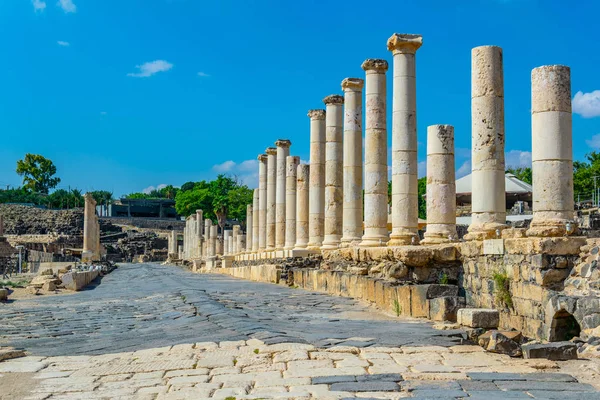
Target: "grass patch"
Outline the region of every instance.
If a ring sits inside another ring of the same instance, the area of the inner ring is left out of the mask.
[[[398,317],[399,317],[402,312],[402,307],[397,299],[394,299],[393,303],[393,307],[394,311]]]
[[[253,353],[254,351],[254,354],[259,354],[259,349],[254,349]]]
[[[449,282],[449,278],[447,273],[443,272],[440,275],[439,279],[439,283],[443,285],[447,285]]]
[[[5,287],[19,288],[23,288],[27,286],[27,281],[13,281],[15,282],[8,280],[10,281],[0,281],[0,287],[4,286]]]
[[[236,366],[238,362],[239,361],[235,358],[234,357],[233,364],[235,366]]]
[[[512,297],[510,291],[510,279],[507,273],[498,271],[494,272],[492,277],[494,281],[495,285],[494,292],[495,290],[495,296],[498,303],[508,308],[513,308],[513,304]]]
[[[184,303],[186,300],[186,296],[184,295],[182,295],[181,298]]]

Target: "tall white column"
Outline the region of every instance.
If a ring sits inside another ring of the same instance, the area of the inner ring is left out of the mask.
[[[258,213],[259,219],[258,223],[259,229],[258,236],[259,240],[258,241],[259,245],[258,250],[263,252],[266,248],[266,242],[267,222],[266,218],[267,200],[267,154],[262,154],[258,156],[259,166],[259,204]]]
[[[273,147],[266,148],[266,153],[268,157],[267,162],[267,182],[266,199],[267,197],[266,210],[267,229],[266,236],[266,250],[275,250],[276,216],[276,187],[277,159],[277,149]]]
[[[210,248],[209,253],[211,257],[215,257],[218,253],[217,254],[218,225],[211,225],[210,228]]]
[[[205,218],[204,221],[204,247],[203,245],[204,251],[204,256],[208,258],[208,253],[209,247],[208,238],[210,235],[210,227],[212,223],[212,222],[209,218]]]
[[[284,139],[280,139],[275,142],[277,149],[277,160],[276,173],[277,177],[276,186],[276,221],[275,246],[277,250],[283,250],[285,244],[286,220],[286,160],[290,152],[291,141]]]
[[[326,144],[324,218],[324,232],[323,249],[334,249],[340,246],[342,234],[343,202],[343,147],[342,143],[343,127],[343,108],[344,100],[343,96],[337,95],[330,95],[323,100],[326,106]]]
[[[231,249],[231,253],[234,255],[238,254],[240,250],[238,247],[238,237],[240,234],[241,229],[240,225],[234,225],[232,231]]]
[[[388,218],[388,184],[386,105],[386,72],[388,68],[387,61],[380,59],[368,59],[361,66],[366,72],[366,83],[365,88],[366,96],[365,159],[364,171],[365,175],[364,216],[364,233],[360,246],[369,247],[386,245],[388,238],[387,222]]]
[[[387,41],[387,47],[393,54],[392,156],[392,201],[391,205],[392,221],[392,232],[387,246],[395,246],[418,243],[418,173],[417,150],[416,79],[415,56],[422,43],[422,35],[404,34],[395,34]]]
[[[286,200],[285,233],[286,237],[285,244],[285,250],[291,250],[294,248],[296,241],[296,206],[297,171],[300,160],[299,156],[288,156],[286,159]]]
[[[454,128],[450,125],[433,125],[428,127],[427,134],[427,194],[426,198],[427,212],[427,226],[422,244],[434,244],[454,241],[458,239],[456,228],[456,200],[455,177],[454,144]]]
[[[247,205],[246,226],[246,241],[245,252],[249,252],[248,253],[252,251],[253,227],[253,207],[252,203]]]
[[[325,171],[325,142],[326,138],[325,115],[325,110],[320,109],[316,110],[310,110],[308,114],[310,118],[310,177],[309,194],[310,198],[309,203],[309,239],[308,248],[313,249],[320,249],[323,241],[324,231],[324,203]]]
[[[345,99],[343,151],[343,236],[341,240],[343,246],[360,243],[363,233],[363,175],[362,112],[362,95],[364,80],[357,78],[347,78],[342,81],[342,87]]]
[[[472,197],[472,221],[465,236],[465,240],[480,240],[497,237],[497,230],[506,229],[505,161],[504,100],[503,73],[503,63],[502,48],[494,46],[482,46],[472,49],[472,173],[471,177]]]
[[[296,205],[296,238],[295,249],[306,249],[309,241],[309,192],[310,170],[310,165],[306,164],[299,164],[297,170]]]
[[[232,250],[233,250],[231,241],[232,235],[232,230],[224,230],[223,251],[223,255],[231,255]]]
[[[533,219],[527,232],[528,236],[561,236],[574,233],[576,229],[574,218],[574,201],[572,147],[572,116],[570,68],[561,65],[539,67],[532,70],[532,164],[533,186]]]
[[[259,189],[254,189],[253,194],[253,218],[252,231],[251,236],[252,234],[252,252],[257,252],[259,248]]]

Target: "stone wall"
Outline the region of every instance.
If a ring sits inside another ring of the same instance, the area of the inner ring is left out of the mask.
[[[185,221],[170,219],[139,218],[115,217],[99,217],[100,221],[117,225],[133,226],[139,228],[156,230],[169,231],[173,230],[182,231],[185,226]]]

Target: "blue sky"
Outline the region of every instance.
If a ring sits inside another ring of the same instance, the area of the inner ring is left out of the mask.
[[[55,162],[64,187],[77,187],[83,190],[106,189],[119,195],[163,184],[180,185],[187,181],[213,178],[218,172],[236,174],[252,186],[256,185],[256,156],[279,137],[292,140],[291,153],[309,160],[309,109],[323,107],[324,96],[341,92],[340,83],[344,77],[364,77],[360,64],[367,58],[384,58],[391,62],[391,53],[386,50],[386,41],[392,33],[422,33],[424,43],[417,55],[417,100],[419,159],[424,167],[426,126],[441,123],[455,125],[458,175],[469,171],[470,143],[470,48],[481,45],[499,45],[504,51],[507,164],[529,165],[531,148],[530,69],[547,64],[566,64],[572,68],[574,155],[577,160],[600,146],[600,43],[597,23],[600,7],[598,1],[522,0],[321,1],[307,0],[300,2],[274,1],[124,0],[0,0],[0,138],[0,185],[20,185],[20,179],[14,172],[16,162],[27,152],[42,154]],[[388,104],[391,108],[391,77],[388,73]]]

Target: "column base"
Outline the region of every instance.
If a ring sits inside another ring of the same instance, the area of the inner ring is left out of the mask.
[[[418,245],[420,241],[420,238],[418,234],[414,232],[405,231],[401,233],[392,233],[389,241],[387,245],[389,247],[401,246],[410,245]]]
[[[339,248],[341,243],[341,236],[339,235],[326,235],[324,241],[322,245],[322,249],[328,249],[330,250]]]
[[[529,228],[526,232],[527,237],[558,237],[572,235],[577,235],[579,231],[577,224],[573,221],[561,220],[537,220],[534,218],[531,223]],[[568,222],[571,226],[567,229],[567,224]]]
[[[292,250],[303,250],[307,249],[308,245],[307,243],[300,243],[295,245]]]
[[[341,242],[339,247],[341,248],[345,248],[349,247],[358,246],[362,239],[361,237],[342,237]]]
[[[361,247],[381,247],[386,246],[389,240],[390,239],[386,236],[374,237],[368,237],[364,236],[358,246]]]
[[[499,236],[496,231],[499,230],[501,231],[509,227],[505,224],[495,222],[487,223],[475,226],[471,225],[468,230],[469,233],[462,238],[467,241],[474,240],[484,240],[488,239],[501,238],[501,233]]]

